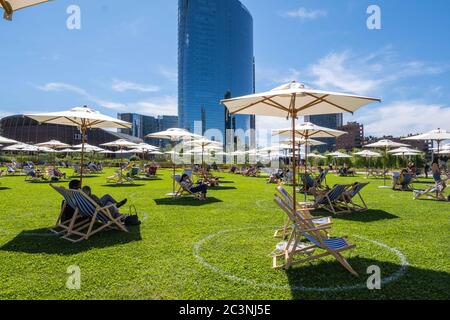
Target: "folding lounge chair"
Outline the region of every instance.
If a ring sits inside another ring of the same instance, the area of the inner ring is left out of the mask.
[[[300,176],[300,180],[302,181],[303,185],[299,192],[308,192],[310,189],[315,187],[316,185],[315,181],[314,180],[309,174],[301,173]]]
[[[399,173],[394,173],[393,176],[393,190],[395,190],[410,191],[414,189],[412,184],[413,180],[413,175],[409,173],[404,174],[403,179],[405,180],[401,181],[400,182],[401,174]]]
[[[78,209],[74,200],[70,195],[65,188],[52,185],[50,185],[53,189],[63,196],[64,199],[62,207],[56,223],[54,227],[50,228],[50,231],[58,235],[62,236],[66,234],[69,229],[78,228],[83,225],[89,222],[91,220],[87,217],[81,216],[77,214]],[[71,207],[74,211],[74,215],[70,219],[63,221],[63,214],[67,207]]]
[[[440,182],[436,182],[434,186],[430,186],[430,187],[424,190],[414,190],[413,192],[415,201],[417,199],[423,199],[434,200],[445,201],[449,199],[444,196],[444,191],[446,188],[446,183],[442,181]]]
[[[343,207],[339,205],[342,205],[343,195],[346,190],[347,185],[335,185],[332,189],[323,193],[319,194],[315,196],[316,198],[314,204],[315,209],[320,209],[322,208],[329,212],[333,214],[346,213],[350,212],[350,209],[346,203]]]
[[[317,227],[309,220],[304,219],[301,215],[293,215],[284,201],[276,195],[274,200],[291,218],[295,220],[294,229],[286,245],[283,253],[273,256],[273,268],[277,269],[281,268],[290,269],[293,265],[306,263],[332,255],[345,268],[354,275],[358,277],[358,274],[341,254],[341,252],[355,248],[356,246],[349,243],[345,237],[337,238],[328,238],[323,235],[323,230],[330,227]],[[302,236],[310,243],[305,243],[300,240]],[[278,260],[283,258],[283,263],[279,265]],[[316,250],[325,251],[317,254]],[[297,261],[296,256],[302,256]]]
[[[176,175],[172,177],[177,183],[179,187],[177,193],[176,191],[175,197],[178,198],[186,196],[192,196],[196,198],[200,197],[201,196],[201,192],[194,193],[192,192],[188,189],[184,187],[181,183],[181,175]]]
[[[333,223],[331,217],[316,217],[312,216],[310,212],[310,208],[302,207],[300,206],[297,210],[297,214],[301,214],[305,220],[309,220],[316,226],[331,227]],[[284,226],[280,229],[275,231],[274,237],[278,237],[285,238],[292,230],[292,225],[294,221],[288,217],[285,222]],[[293,206],[293,199],[286,189],[281,186],[277,187],[278,192],[281,196],[283,200],[287,205],[289,209],[293,212],[294,211]]]
[[[133,165],[131,164],[125,168],[121,170],[117,170],[115,174],[112,176],[106,178],[107,182],[108,183],[123,184],[127,183],[132,184],[134,183],[134,181],[132,177],[127,176],[127,173],[132,169]]]
[[[62,238],[71,242],[76,243],[84,240],[88,240],[91,236],[105,229],[116,229],[127,233],[128,231],[124,224],[124,216],[121,216],[114,218],[110,209],[116,205],[111,205],[103,207],[100,206],[80,190],[66,190],[70,202],[75,205],[76,209],[70,224],[65,234]],[[76,221],[80,218],[87,218],[88,222],[81,225],[76,225]]]
[[[342,198],[342,203],[339,207],[346,207],[350,208],[350,210],[358,212],[363,212],[368,210],[368,207],[361,194],[362,189],[363,189],[370,183],[358,183],[356,184],[347,186],[346,195],[350,198],[346,199]],[[361,202],[361,204],[356,203],[354,199],[358,196]],[[338,203],[339,205],[339,200]]]

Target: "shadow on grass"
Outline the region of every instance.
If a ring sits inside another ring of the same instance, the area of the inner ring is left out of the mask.
[[[67,180],[60,180],[56,181],[44,180],[35,181],[31,180],[28,180],[27,183],[34,184],[59,184],[68,183],[71,181]]]
[[[15,252],[35,254],[40,253],[62,255],[71,255],[76,254],[94,249],[98,249],[120,245],[142,240],[140,226],[128,227],[129,232],[127,233],[114,230],[104,231],[94,235],[88,240],[83,241],[79,243],[72,243],[57,236],[46,228],[26,231],[23,231],[10,241],[1,247],[0,251]]]
[[[233,190],[237,189],[236,187],[228,186],[216,186],[212,187],[208,187],[208,189],[213,190]]]
[[[0,187],[0,190],[11,190],[11,188],[7,187]]]
[[[376,210],[370,209],[363,212],[355,212],[345,213],[333,215],[326,211],[320,210],[312,212],[314,215],[321,216],[330,216],[334,219],[362,222],[367,223],[377,221],[385,220],[398,219],[399,217],[391,213],[387,212],[383,210]]]
[[[220,184],[233,184],[236,182],[232,181],[228,181],[224,180],[226,181],[219,181]]]
[[[103,184],[102,187],[117,188],[128,188],[141,187],[145,186],[145,184]]]
[[[151,178],[145,177],[139,177],[135,178],[132,178],[136,181],[159,181],[164,180],[160,177]]]
[[[156,199],[154,200],[157,205],[170,206],[203,206],[215,203],[219,203],[223,201],[213,197],[209,197],[206,201],[201,201],[193,197],[184,197],[182,198],[168,198]]]
[[[400,262],[396,263],[364,258],[356,256],[346,259],[360,277],[353,276],[337,260],[318,260],[311,264],[296,265],[291,270],[285,270],[294,299],[351,299],[356,296],[360,299],[411,299],[422,299],[426,297],[430,299],[448,299],[450,290],[450,273],[422,269],[409,266],[404,268]],[[370,266],[378,266],[381,270],[381,278],[386,279],[393,276],[395,281],[381,284],[381,290],[368,290],[367,285],[368,274],[366,269]],[[305,288],[322,289],[319,291],[304,290]],[[352,253],[344,253],[345,258]]]

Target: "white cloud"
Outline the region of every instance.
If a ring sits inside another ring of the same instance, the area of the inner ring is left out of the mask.
[[[165,96],[163,97],[158,97],[146,100],[136,102],[128,104],[128,109],[129,107],[130,112],[135,112],[141,114],[154,116],[161,115],[178,115],[178,102],[176,96]]]
[[[385,105],[372,108],[368,107],[362,112],[358,114],[354,118],[365,125],[365,131],[366,135],[381,136],[387,135],[400,136],[404,136],[408,134],[417,134],[429,131],[433,129],[441,128],[448,129],[450,121],[450,107],[437,104],[428,104],[422,101],[414,100],[406,100],[404,101],[398,101]]]
[[[48,92],[55,91],[55,92],[62,91],[67,91],[75,93],[83,97],[89,101],[98,105],[105,108],[119,111],[126,110],[127,106],[121,103],[100,99],[92,95],[85,90],[79,87],[70,84],[53,82],[54,83],[48,83],[43,86],[37,86],[38,89],[44,91]]]
[[[325,17],[328,15],[327,11],[323,10],[319,10],[309,9],[302,7],[301,8],[294,10],[283,12],[282,11],[281,16],[285,17],[296,18],[303,20],[314,20],[318,18]]]
[[[173,82],[177,82],[178,80],[178,71],[176,70],[170,69],[164,66],[159,66],[159,70],[160,74],[168,80]]]
[[[330,53],[308,68],[308,74],[315,86],[319,88],[334,89],[361,94],[379,94],[383,88],[397,81],[415,76],[436,75],[444,72],[449,68],[445,65],[434,64],[416,60],[408,61],[404,61],[396,57],[390,48],[388,47],[377,52],[367,55],[356,55],[349,51]]]
[[[157,92],[161,90],[161,88],[157,86],[146,84],[142,84],[126,81],[118,80],[114,80],[112,87],[113,90],[118,92],[135,91],[147,93],[150,92]]]

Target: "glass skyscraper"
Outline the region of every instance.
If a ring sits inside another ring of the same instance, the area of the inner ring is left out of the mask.
[[[179,126],[193,132],[195,121],[200,121],[203,133],[209,129],[220,129],[224,138],[226,129],[241,129],[245,131],[255,126],[254,116],[229,116],[224,106],[219,103],[222,99],[250,94],[254,93],[253,20],[251,14],[239,0],[179,0],[179,21],[178,50],[179,86],[178,90]]]
[[[310,122],[316,125],[332,129],[337,129],[343,126],[343,114],[327,114],[324,115],[305,116],[305,122]],[[335,151],[336,147],[336,138],[314,138],[327,144],[319,146],[312,148],[322,153],[328,151]]]

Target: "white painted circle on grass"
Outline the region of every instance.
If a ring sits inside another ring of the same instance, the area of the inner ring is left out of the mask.
[[[207,236],[195,244],[193,248],[193,254],[197,261],[206,268],[219,275],[233,281],[243,283],[254,286],[259,287],[275,289],[300,291],[309,292],[329,292],[346,291],[358,289],[367,289],[367,284],[363,283],[354,285],[318,288],[312,287],[306,287],[299,285],[279,285],[271,283],[259,282],[254,280],[241,277],[235,275],[222,270],[218,267],[210,263],[204,258],[200,254],[201,249],[204,244],[212,239],[221,235],[248,230],[263,229],[261,228],[250,227],[252,228],[245,228],[221,231]],[[392,274],[381,279],[382,285],[395,281],[404,276],[409,266],[409,263],[405,255],[398,250],[378,241],[373,240],[357,235],[353,235],[355,238],[372,243],[395,254],[399,258],[401,265],[399,270]]]

